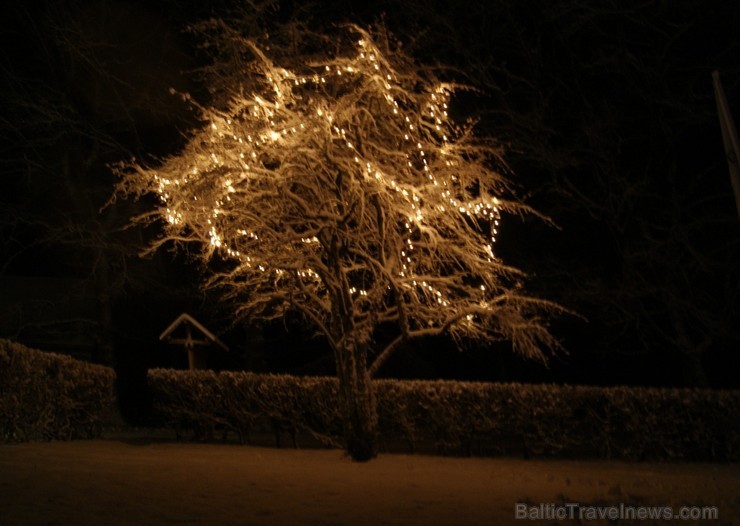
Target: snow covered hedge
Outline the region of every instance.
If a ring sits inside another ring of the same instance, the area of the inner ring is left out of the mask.
[[[521,454],[525,456],[547,456],[616,458],[636,460],[657,459],[718,460],[740,460],[740,392],[690,389],[675,389],[476,383],[440,381],[405,381],[379,380],[377,384],[382,430],[403,436],[411,445],[431,439],[440,452],[471,454]]]
[[[111,368],[82,362],[66,356],[38,351],[7,340],[0,340],[0,442],[16,442],[34,440],[92,438],[100,435],[102,423],[113,406],[115,373]]]
[[[550,456],[592,458],[718,460],[740,460],[740,392],[707,390],[474,383],[468,382],[376,380],[380,439],[386,450],[435,451],[444,454]],[[243,441],[247,439],[250,429],[269,425],[294,435],[309,434],[328,445],[340,445],[342,441],[336,379],[247,373],[159,370],[149,370],[149,384],[152,390],[156,409],[168,424],[206,436],[216,427],[237,432]]]
[[[152,392],[155,411],[169,425],[180,431],[193,430],[198,438],[208,437],[216,427],[236,433],[242,442],[248,441],[250,431],[256,427],[268,427],[289,433],[295,438],[299,432],[307,433],[319,439],[327,445],[339,446],[342,427],[337,405],[338,385],[335,378],[297,377],[285,375],[262,375],[246,372],[180,371],[164,369],[155,369],[148,372],[148,382]]]

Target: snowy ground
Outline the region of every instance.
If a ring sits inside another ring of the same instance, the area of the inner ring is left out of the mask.
[[[108,440],[0,445],[0,525],[114,526],[119,525],[406,525],[607,524],[603,521],[515,521],[515,503],[526,502],[531,504],[573,502],[592,505],[671,506],[718,506],[720,521],[671,522],[682,524],[740,524],[740,465],[672,464],[572,461],[528,461],[516,459],[478,459],[386,454],[366,464],[353,463],[337,450],[299,450],[241,446],[124,440]],[[664,524],[656,521],[610,522],[609,524]]]

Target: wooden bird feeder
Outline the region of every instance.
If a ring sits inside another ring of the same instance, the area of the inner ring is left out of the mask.
[[[182,345],[188,354],[189,370],[206,369],[206,359],[209,349],[215,345],[221,348],[225,351],[228,351],[228,347],[222,342],[211,332],[189,314],[183,313],[174,321],[170,324],[160,336],[159,339],[175,345]]]

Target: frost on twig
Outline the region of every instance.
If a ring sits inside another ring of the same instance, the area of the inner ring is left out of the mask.
[[[495,246],[502,213],[528,214],[529,208],[509,197],[503,149],[494,142],[476,137],[471,125],[457,125],[448,115],[448,102],[458,86],[443,83],[397,51],[381,50],[368,32],[356,26],[347,27],[353,45],[335,56],[282,68],[255,42],[242,40],[243,52],[252,58],[248,65],[249,89],[235,89],[229,104],[220,109],[201,108],[205,125],[195,131],[185,148],[154,167],[133,163],[121,168],[120,193],[137,196],[153,192],[160,199],[155,213],[165,224],[165,234],[155,245],[171,240],[196,243],[202,260],[221,259],[206,286],[221,288],[235,306],[235,316],[263,320],[281,316],[288,310],[298,310],[324,336],[335,351],[361,346],[369,350],[370,370],[374,373],[395,349],[411,338],[447,333],[456,339],[510,339],[518,353],[542,360],[542,348],[557,346],[541,316],[558,308],[548,302],[524,296],[520,288],[522,274],[496,257]]]

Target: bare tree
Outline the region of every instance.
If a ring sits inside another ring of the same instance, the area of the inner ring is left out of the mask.
[[[448,102],[458,86],[442,83],[392,46],[382,32],[379,38],[352,24],[344,32],[353,36],[351,46],[345,36],[335,39],[336,48],[288,70],[273,62],[266,50],[252,40],[238,39],[251,81],[248,91],[237,85],[224,109],[201,107],[205,126],[195,131],[184,150],[152,167],[138,163],[121,166],[119,192],[130,197],[156,193],[160,204],[135,222],[165,222],[164,234],[150,245],[152,251],[166,244],[197,247],[194,256],[211,267],[206,286],[220,289],[236,306],[236,315],[250,320],[279,318],[291,309],[300,312],[325,339],[333,352],[339,381],[348,452],[358,461],[375,456],[376,409],[370,379],[392,353],[411,339],[449,333],[456,341],[510,339],[516,352],[543,361],[543,348],[557,346],[542,317],[558,307],[522,293],[522,273],[497,259],[494,249],[501,213],[531,214],[527,206],[510,198],[502,148],[493,141],[476,137],[470,124],[457,125],[448,117]]]

